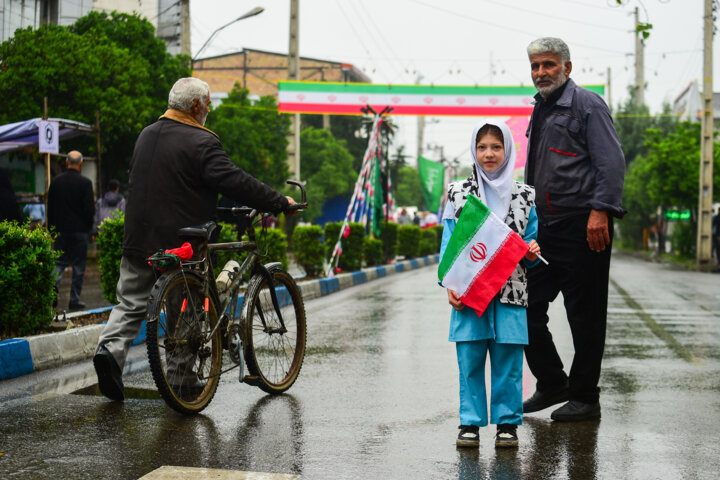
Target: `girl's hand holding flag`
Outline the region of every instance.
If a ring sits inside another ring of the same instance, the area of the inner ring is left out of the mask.
[[[540,247],[534,239],[529,242],[528,247],[528,252],[526,253],[524,258],[529,261],[534,261],[538,259],[540,252]]]

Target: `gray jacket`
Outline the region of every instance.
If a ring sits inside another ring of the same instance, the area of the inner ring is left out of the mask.
[[[625,214],[621,204],[625,170],[625,159],[607,106],[600,96],[575,84],[572,79],[568,79],[565,89],[547,116],[544,125],[540,126],[538,138],[531,138],[534,113],[526,134],[528,138],[528,158],[525,170],[525,182],[535,187],[537,212],[541,223],[549,224],[572,215],[588,212],[592,209],[607,211],[610,216],[621,217]]]

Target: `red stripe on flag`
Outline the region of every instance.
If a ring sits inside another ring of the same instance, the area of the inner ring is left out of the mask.
[[[464,304],[472,308],[481,316],[490,302],[499,291],[508,279],[528,250],[528,245],[516,232],[512,232],[495,252],[493,256],[485,265],[483,269],[476,274],[465,294],[461,299]]]
[[[529,116],[532,112],[533,106],[516,107],[506,106],[491,107],[487,106],[454,106],[390,105],[393,109],[390,115],[436,115],[469,116],[481,115],[488,116]],[[278,107],[280,113],[298,113],[315,114],[319,113],[336,114],[365,115],[361,110],[366,105],[352,104],[320,104],[281,102]],[[370,105],[377,111],[381,110],[387,105]]]

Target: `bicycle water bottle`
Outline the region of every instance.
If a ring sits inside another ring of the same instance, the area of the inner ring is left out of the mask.
[[[216,279],[216,285],[219,292],[223,292],[227,289],[231,282],[232,278],[229,274],[238,272],[240,268],[240,264],[234,260],[229,260],[225,265],[220,273]]]

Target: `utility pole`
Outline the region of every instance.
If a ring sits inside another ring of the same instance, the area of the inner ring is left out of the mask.
[[[288,80],[300,80],[299,55],[299,0],[290,0],[290,23],[288,63]],[[291,173],[296,181],[300,181],[300,114],[296,113],[292,115],[291,130],[291,134],[289,138],[288,153],[288,160]]]
[[[613,107],[612,108],[611,86],[611,68],[607,66],[607,79],[606,84],[607,88],[606,93],[607,103],[611,111],[612,111]]]
[[[181,0],[181,49],[180,53],[185,55],[192,56],[191,49],[191,40],[190,17],[190,9],[189,4],[190,0]]]
[[[704,41],[703,54],[704,58],[703,71],[702,118],[701,151],[699,178],[698,220],[697,243],[697,270],[708,271],[712,268],[711,255],[712,250],[711,237],[711,227],[713,188],[713,94],[712,88],[713,84],[713,65],[712,54],[713,48],[712,44],[713,38],[713,0],[704,0]]]
[[[639,26],[639,12],[637,6],[634,10],[635,28],[635,105],[640,106],[645,105],[644,98],[645,83],[644,74],[644,41],[642,35],[638,28]]]

